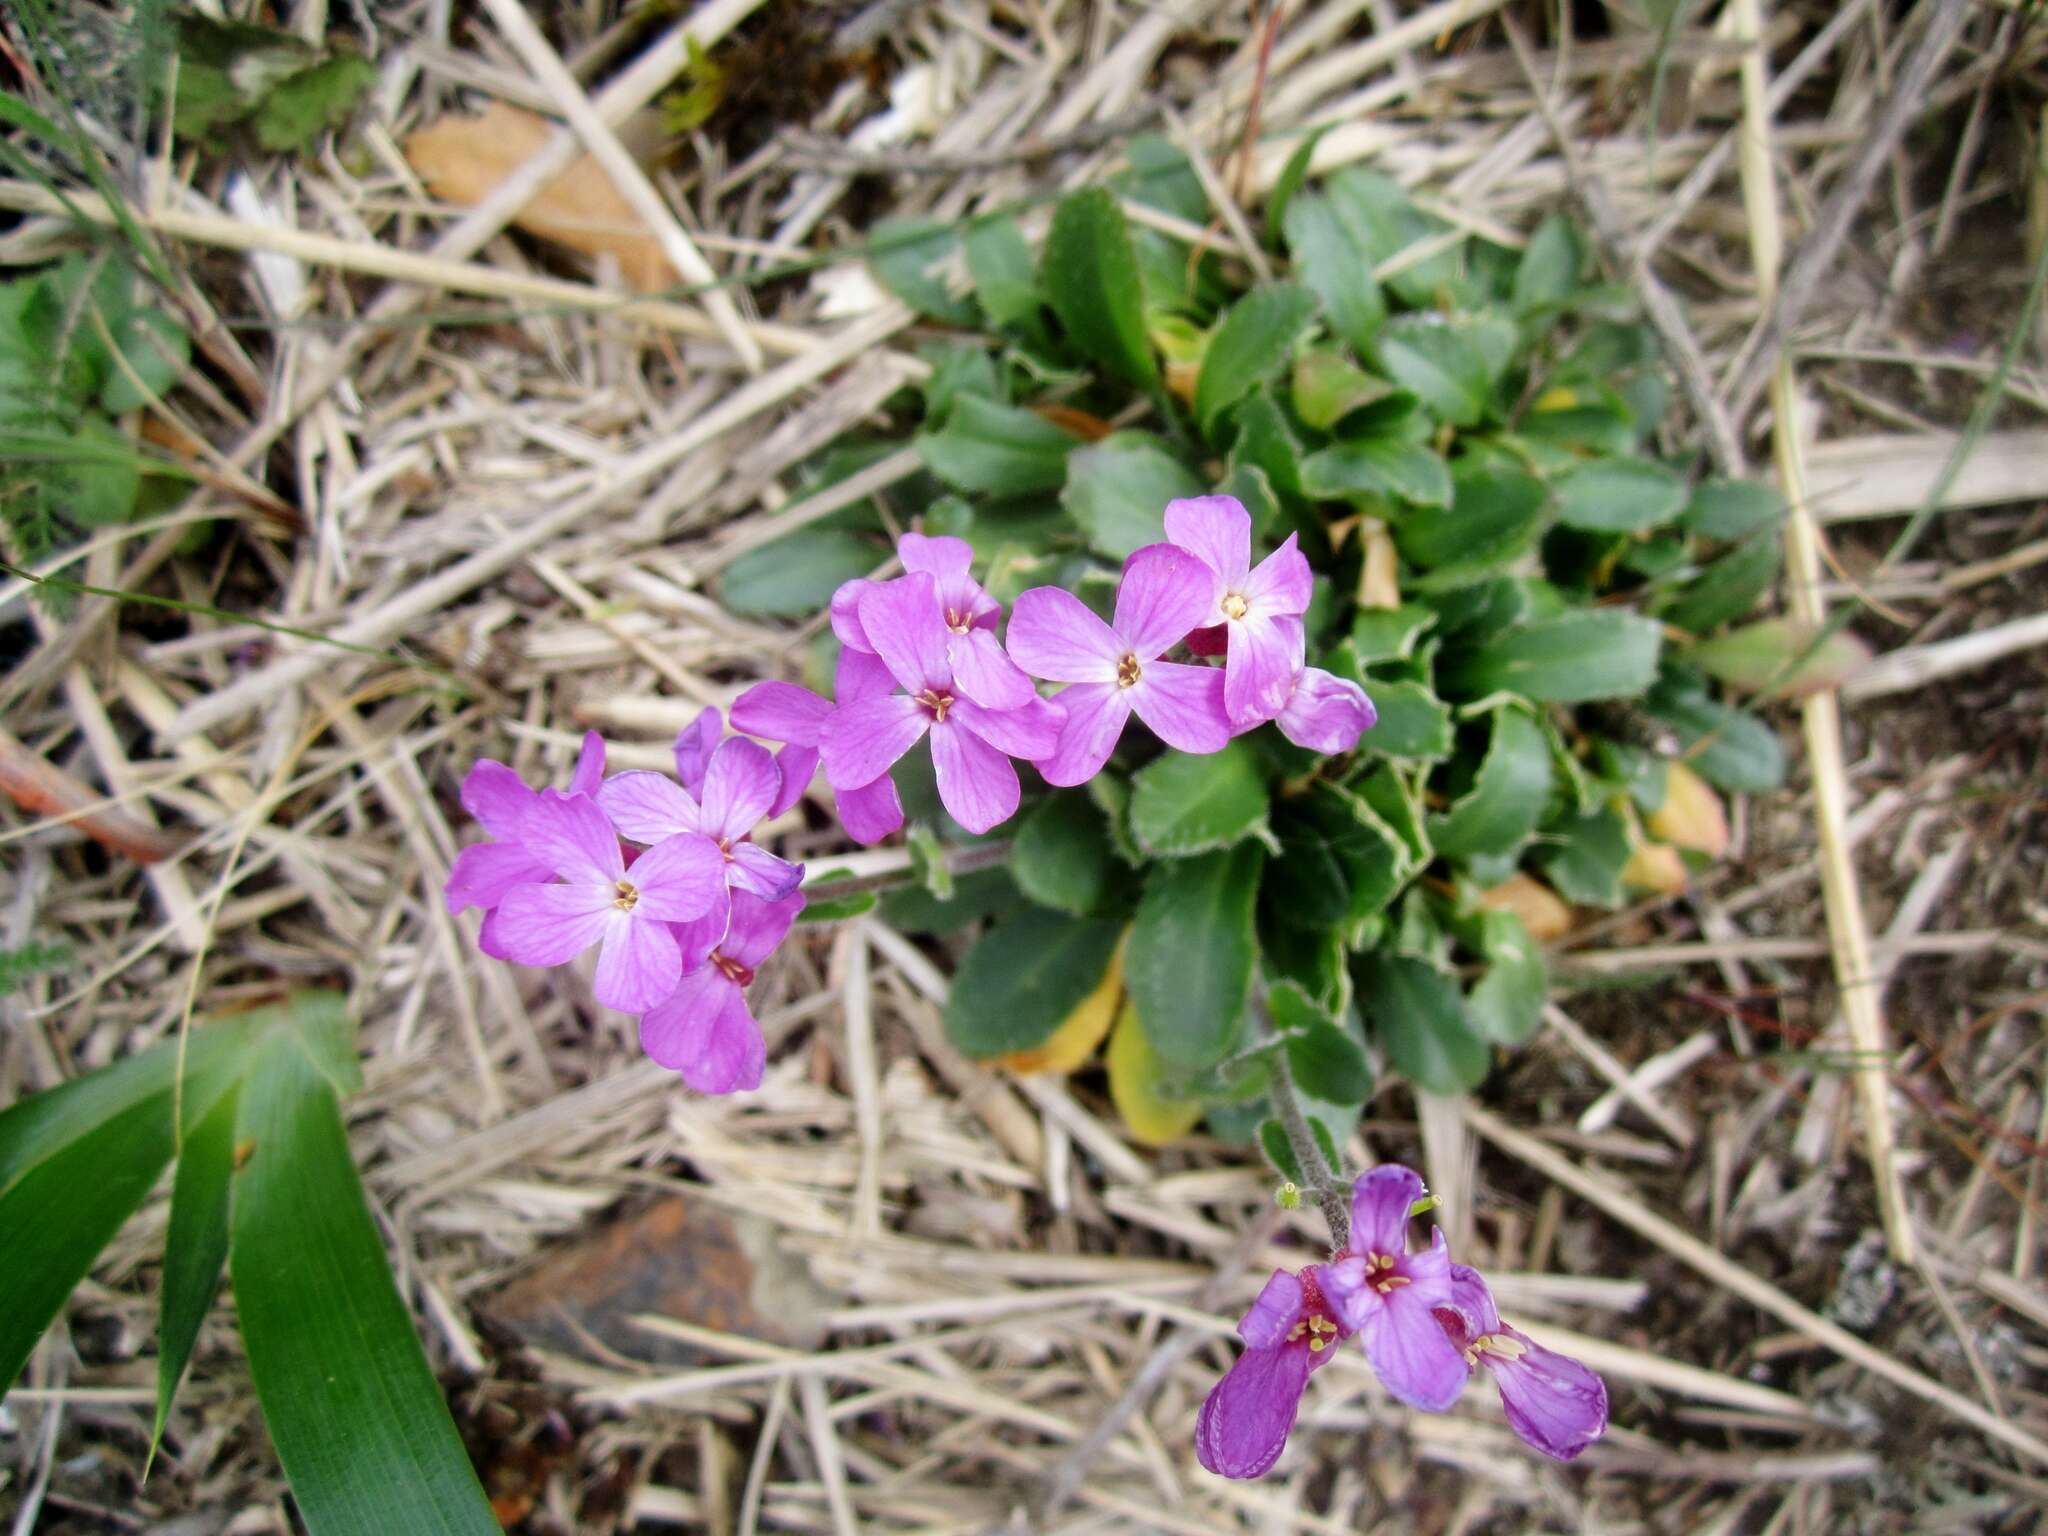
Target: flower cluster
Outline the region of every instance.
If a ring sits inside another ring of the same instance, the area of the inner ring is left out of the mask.
[[[1357,1335],[1370,1364],[1391,1396],[1421,1410],[1443,1412],[1458,1399],[1473,1368],[1484,1365],[1495,1377],[1509,1425],[1534,1448],[1561,1461],[1574,1458],[1605,1431],[1608,1408],[1604,1384],[1590,1368],[1542,1347],[1501,1320],[1485,1280],[1473,1269],[1452,1262],[1440,1228],[1430,1249],[1410,1254],[1407,1227],[1424,1187],[1420,1176],[1402,1165],[1382,1165],[1361,1175],[1354,1184],[1350,1246],[1322,1265],[1274,1273],[1238,1326],[1247,1347],[1202,1405],[1196,1431],[1197,1455],[1208,1470],[1232,1478],[1260,1477],[1279,1459],[1309,1377],[1337,1345]]]
[[[1306,613],[1313,579],[1293,536],[1255,568],[1251,565],[1251,517],[1235,498],[1216,496],[1175,501],[1165,510],[1166,541],[1140,548],[1126,560],[1109,622],[1064,589],[1034,588],[1018,596],[1005,648],[997,636],[1001,605],[970,576],[971,546],[957,538],[904,534],[897,547],[905,575],[886,582],[849,581],[831,599],[831,623],[842,645],[833,701],[791,684],[770,681],[747,691],[732,706],[734,728],[782,744],[785,777],[821,759],[849,836],[868,845],[900,828],[904,815],[888,770],[921,739],[929,737],[938,795],[955,822],[979,835],[1015,814],[1021,791],[1014,760],[1029,761],[1054,786],[1082,784],[1103,768],[1133,712],[1168,747],[1203,755],[1269,720],[1299,746],[1325,754],[1352,750],[1375,714],[1358,685],[1304,664]],[[1051,699],[1040,697],[1033,679],[1064,685]],[[1182,646],[1193,660],[1162,659]],[[1202,659],[1222,655],[1221,669]]]
[[[722,1093],[759,1086],[765,1061],[765,1045],[746,1003],[745,987],[803,909],[802,870],[749,840],[757,823],[790,807],[805,789],[815,759],[787,749],[780,762],[752,740],[724,737],[717,710],[708,710],[678,737],[675,754],[680,785],[659,773],[636,771],[605,777],[605,743],[588,733],[567,791],[531,788],[503,763],[480,760],[463,782],[462,801],[493,839],[460,851],[445,888],[449,911],[485,910],[479,948],[497,958],[538,966],[562,965],[597,947],[594,994],[607,1006],[638,1015],[642,1048],[702,1092]]]

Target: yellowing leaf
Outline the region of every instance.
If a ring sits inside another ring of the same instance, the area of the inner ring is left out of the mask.
[[[1134,1006],[1127,1004],[1118,1012],[1107,1055],[1111,1098],[1132,1139],[1151,1147],[1167,1146],[1184,1136],[1201,1120],[1206,1107],[1198,1102],[1173,1099],[1159,1090],[1162,1068],[1146,1037]]]
[[[1579,403],[1577,392],[1569,386],[1560,385],[1547,390],[1532,403],[1531,411],[1547,413],[1574,409]]]
[[[1644,841],[1638,843],[1621,874],[1622,882],[1632,889],[1669,896],[1679,894],[1687,887],[1688,875],[1682,857],[1677,849],[1666,844]]]
[[[1658,810],[1646,817],[1646,830],[1656,840],[1718,860],[1725,855],[1730,835],[1725,809],[1719,796],[1693,769],[1675,760],[1668,765],[1665,798]]]
[[[1572,928],[1570,907],[1547,886],[1527,874],[1518,872],[1503,882],[1481,893],[1477,903],[1482,909],[1508,912],[1519,918],[1537,943],[1549,943],[1564,936]]]
[[[1076,1006],[1058,1028],[1038,1046],[995,1058],[995,1064],[1017,1073],[1053,1072],[1068,1075],[1086,1062],[1109,1031],[1123,994],[1121,945],[1112,954],[1100,984]]]

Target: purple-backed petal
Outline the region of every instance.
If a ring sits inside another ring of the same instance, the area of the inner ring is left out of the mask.
[[[505,958],[528,966],[564,965],[604,937],[611,914],[616,910],[606,890],[588,885],[541,884],[520,886],[509,892],[494,913],[493,941]]]
[[[1309,1370],[1310,1352],[1304,1347],[1246,1349],[1207,1397],[1198,1415],[1195,1438],[1198,1457],[1204,1467],[1219,1476],[1241,1479],[1260,1477],[1277,1462],[1297,1417]]]
[[[1113,625],[1129,650],[1145,662],[1167,651],[1194,630],[1211,622],[1221,589],[1216,573],[1201,558],[1171,543],[1143,546],[1126,560],[1117,596]]]
[[[623,1012],[642,1013],[664,1001],[674,992],[682,974],[680,949],[667,923],[642,917],[637,909],[632,913],[616,912],[608,917],[593,981],[593,990],[600,1003]]]
[[[597,731],[587,731],[582,739],[568,788],[568,793],[593,796],[603,781],[607,755],[606,743]]]
[[[732,919],[720,951],[747,969],[757,969],[780,944],[805,906],[807,899],[800,891],[778,900],[766,901],[744,892],[735,892],[732,899]]]
[[[1222,657],[1227,654],[1228,642],[1228,623],[1220,622],[1215,625],[1196,629],[1187,636],[1184,642],[1189,652],[1198,657]]]
[[[1308,750],[1326,755],[1354,751],[1362,734],[1376,722],[1376,711],[1366,692],[1358,684],[1317,668],[1305,667],[1286,706],[1274,721],[1286,739]]]
[[[1432,1308],[1449,1306],[1453,1293],[1450,1278],[1451,1261],[1444,1229],[1436,1226],[1432,1229],[1430,1246],[1420,1251],[1403,1256],[1398,1260],[1399,1272],[1409,1283],[1400,1292],[1407,1301]]]
[[[844,646],[836,664],[834,686],[837,702],[842,705],[864,698],[890,693],[895,689],[896,683],[885,662],[873,652]]]
[[[751,842],[741,842],[731,848],[726,873],[729,885],[771,901],[781,900],[794,892],[803,879],[804,867],[781,858]]]
[[[1354,1253],[1401,1255],[1406,1254],[1412,1207],[1425,1195],[1423,1179],[1413,1170],[1401,1164],[1384,1164],[1361,1173],[1354,1182],[1350,1247]]]
[[[1546,1455],[1561,1460],[1572,1460],[1603,1434],[1608,1422],[1608,1399],[1603,1380],[1581,1362],[1542,1347],[1512,1328],[1497,1330],[1524,1352],[1511,1359],[1488,1350],[1479,1359],[1493,1369],[1509,1424],[1522,1439]]]
[[[933,578],[921,572],[871,586],[860,597],[861,622],[868,638],[899,684],[912,695],[926,688],[950,689],[952,682],[947,656],[950,634],[941,617]]]
[[[700,807],[686,790],[665,775],[643,769],[618,774],[604,783],[597,794],[597,803],[620,835],[639,843],[651,845],[682,833],[705,830]]]
[[[880,777],[915,744],[931,724],[931,714],[904,694],[873,696],[840,705],[826,722],[820,737],[826,775],[837,792],[869,783]]]
[[[874,654],[875,648],[867,636],[860,617],[859,606],[862,595],[878,584],[865,579],[854,579],[841,584],[834,592],[829,607],[831,627],[843,646],[863,653]]]
[[[1010,756],[1035,761],[1052,756],[1058,746],[1064,715],[1064,707],[1033,696],[1024,707],[1005,710],[984,709],[970,700],[956,699],[949,717],[998,750]]]
[[[1285,1341],[1294,1324],[1302,1319],[1306,1291],[1299,1276],[1288,1270],[1275,1270],[1237,1325],[1237,1332],[1246,1345],[1256,1349],[1274,1347]]]
[[[707,707],[677,735],[673,748],[678,777],[687,791],[694,797],[700,796],[708,762],[723,733],[723,723],[717,707]]]
[[[700,804],[702,830],[713,837],[730,841],[745,837],[764,816],[780,791],[781,781],[771,753],[757,743],[737,736],[724,740],[713,753],[707,767]]]
[[[1285,707],[1303,670],[1303,632],[1299,619],[1247,617],[1229,625],[1229,641],[1224,681],[1225,712],[1234,729],[1273,719]]]
[[[933,727],[931,737],[937,794],[948,814],[970,833],[983,834],[1013,816],[1020,801],[1020,783],[1011,759],[979,737],[958,719],[950,719]]]
[[[1003,649],[990,628],[970,628],[966,633],[953,633],[949,646],[949,661],[957,693],[990,709],[1019,709],[1038,698],[1032,681]]]
[[[1171,500],[1164,510],[1164,526],[1168,541],[1198,556],[1214,571],[1219,581],[1219,590],[1238,590],[1250,569],[1252,518],[1239,500],[1226,494]]]
[[[1454,1263],[1448,1266],[1449,1297],[1439,1308],[1457,1314],[1459,1324],[1466,1336],[1462,1343],[1499,1330],[1501,1321],[1490,1290],[1478,1272],[1469,1266]]]
[[[1268,616],[1299,615],[1305,612],[1313,596],[1313,575],[1306,557],[1299,551],[1297,534],[1289,534],[1283,544],[1251,571],[1238,592],[1246,600],[1249,612]]]
[[[811,690],[787,682],[771,681],[755,685],[735,699],[730,710],[733,729],[770,741],[815,747],[818,740],[818,733],[833,707],[831,702]]]
[[[765,1045],[738,986],[715,967],[708,967],[683,977],[667,1001],[644,1014],[640,1022],[640,1040],[647,1055],[659,1065],[680,1073],[692,1090],[713,1095],[758,1088],[765,1063]]]
[[[818,767],[821,752],[814,746],[787,745],[775,754],[775,762],[779,777],[780,789],[767,814],[769,819],[781,816],[802,799]]]
[[[460,797],[465,810],[500,842],[515,840],[526,813],[538,799],[538,793],[520,780],[515,772],[503,763],[488,759],[476,762],[462,782]]]
[[[712,952],[723,944],[728,934],[733,895],[728,887],[721,887],[707,913],[693,920],[668,925],[678,944],[683,972],[688,973],[695,971],[707,961]]]
[[[973,547],[965,540],[951,536],[929,536],[907,531],[899,537],[897,545],[898,556],[906,572],[919,572],[931,575],[938,583],[947,578],[964,578],[968,576],[973,557]]]
[[[1008,632],[1008,647],[1011,657],[1030,675],[1050,681],[1077,683],[1114,683],[1119,662],[1129,649],[1116,632],[1073,594],[1059,588],[1043,587],[1023,591],[1014,604]]]
[[[478,934],[477,945],[480,952],[491,958],[510,962],[512,957],[506,952],[500,930],[502,908],[487,911]]]
[[[488,910],[499,905],[509,891],[523,884],[547,882],[552,874],[519,843],[486,842],[461,849],[455,858],[444,890],[449,913],[454,914],[473,906]]]
[[[1145,662],[1139,682],[1127,691],[1131,709],[1162,740],[1181,751],[1202,754],[1217,752],[1228,742],[1231,732],[1224,705],[1224,671],[1214,668],[1156,661]]]
[[[900,830],[905,820],[899,794],[892,779],[885,774],[869,784],[850,789],[834,791],[842,827],[853,841],[862,846],[870,846]]]
[[[1104,765],[1119,740],[1131,712],[1130,695],[1132,691],[1112,682],[1078,683],[1063,690],[1054,701],[1065,713],[1056,747],[1051,756],[1037,761],[1036,765],[1047,782],[1057,786],[1078,785],[1092,778]]]
[[[1470,1371],[1462,1352],[1451,1340],[1426,1300],[1413,1299],[1412,1287],[1400,1287],[1379,1296],[1379,1302],[1361,1319],[1358,1330],[1367,1358],[1388,1392],[1400,1401],[1424,1411],[1439,1412],[1450,1408],[1462,1391]]]
[[[593,798],[582,795],[565,796],[550,790],[540,794],[521,820],[518,838],[538,862],[572,883],[604,885],[616,881],[625,871],[615,826]]]
[[[631,913],[636,921],[646,919],[672,923],[685,922],[703,915],[715,906],[716,895],[726,882],[726,865],[723,853],[709,837],[700,833],[679,833],[648,848],[635,862],[628,878],[639,894]]]

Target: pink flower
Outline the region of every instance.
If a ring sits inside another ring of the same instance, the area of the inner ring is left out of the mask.
[[[1035,677],[1071,684],[1055,698],[1067,714],[1056,752],[1038,765],[1043,776],[1054,785],[1076,785],[1094,776],[1112,753],[1132,711],[1168,745],[1194,754],[1219,751],[1231,736],[1224,705],[1224,674],[1215,669],[1158,661],[1158,657],[1188,634],[1215,605],[1216,577],[1202,559],[1164,542],[1139,549],[1126,560],[1112,624],[1106,624],[1073,594],[1051,587],[1029,589],[1018,597],[1009,632],[1010,653]]]
[[[1219,578],[1214,602],[1198,627],[1223,626],[1226,631],[1225,707],[1232,725],[1240,728],[1275,717],[1284,708],[1304,665],[1305,631],[1302,619],[1312,597],[1312,573],[1293,535],[1254,569],[1250,562],[1252,523],[1246,508],[1232,496],[1210,496],[1170,501],[1163,516],[1169,541],[1202,559]]]
[[[462,806],[489,831],[493,840],[463,848],[456,856],[443,892],[452,915],[474,906],[490,911],[517,885],[546,882],[551,874],[525,848],[517,831],[525,815],[539,799],[539,792],[526,785],[508,766],[492,759],[479,760],[465,777],[461,792]],[[594,730],[585,735],[570,785],[570,793],[593,795],[604,777],[605,743]]]
[[[1495,1377],[1509,1424],[1521,1438],[1545,1455],[1561,1460],[1573,1459],[1604,1433],[1608,1418],[1607,1393],[1601,1378],[1582,1363],[1548,1350],[1502,1322],[1484,1278],[1468,1266],[1452,1264],[1449,1271],[1451,1298],[1434,1312],[1454,1348],[1460,1349],[1467,1364],[1486,1366]]]
[[[1301,747],[1327,756],[1354,750],[1362,733],[1376,724],[1376,709],[1362,687],[1316,667],[1303,668],[1274,724],[1288,740]]]
[[[1051,754],[1058,740],[1060,710],[1033,695],[1022,708],[993,709],[974,701],[955,680],[950,659],[953,635],[942,618],[935,577],[922,571],[872,586],[859,595],[858,614],[861,630],[903,691],[842,701],[819,729],[826,774],[838,793],[872,784],[929,732],[939,798],[950,815],[972,833],[986,832],[1015,813],[1022,791],[1011,757],[1035,760]]]
[[[773,681],[755,685],[732,703],[733,728],[764,739],[787,743],[776,758],[784,776],[784,797],[795,803],[789,787],[793,779],[799,796],[816,768],[823,725],[834,711],[833,702],[795,684]],[[862,845],[874,844],[903,826],[904,814],[894,782],[886,773],[867,785],[834,792],[841,821],[849,836]],[[836,690],[841,703],[892,692],[896,682],[878,655],[848,647],[842,649],[836,672]]]
[[[519,837],[540,866],[562,883],[520,885],[508,893],[497,912],[497,937],[508,960],[544,967],[568,962],[595,944],[601,946],[594,986],[599,1002],[626,1012],[643,1012],[673,992],[682,974],[682,954],[669,925],[704,916],[724,893],[723,862],[714,843],[701,836],[670,837],[636,858],[629,877],[616,831],[594,800],[583,794],[542,793],[520,822]]]
[[[721,934],[712,934],[706,921],[681,925],[676,937],[683,952],[700,951],[701,959],[692,965],[669,996],[640,1019],[642,1049],[661,1066],[681,1073],[688,1086],[700,1092],[719,1094],[758,1088],[765,1063],[765,1043],[747,1004],[745,992],[762,962],[780,943],[806,902],[800,891],[780,901],[768,902],[745,892],[733,893],[729,922]]]
[[[708,706],[679,733],[674,744],[674,755],[678,777],[686,791],[694,797],[700,795],[711,755],[724,735],[724,728],[719,709]]]
[[[1367,1171],[1355,1181],[1349,1251],[1326,1268],[1322,1286],[1346,1328],[1358,1332],[1369,1361],[1390,1395],[1418,1409],[1443,1412],[1457,1399],[1470,1372],[1462,1352],[1449,1338],[1433,1309],[1451,1305],[1450,1259],[1439,1227],[1432,1248],[1420,1254],[1409,1254],[1407,1234],[1412,1208],[1425,1190],[1420,1176],[1404,1166],[1388,1164]]]
[[[1002,611],[995,599],[969,575],[974,549],[964,540],[947,536],[931,537],[912,532],[898,538],[898,554],[906,572],[931,575],[939,614],[948,632],[947,661],[960,694],[989,709],[1026,708],[1036,694],[1029,679],[1002,649],[994,634]],[[868,637],[858,609],[864,593],[879,584],[862,579],[842,584],[830,603],[832,624],[844,647],[874,655],[878,648]]]
[[[1196,1421],[1196,1450],[1203,1467],[1229,1478],[1256,1478],[1269,1470],[1278,1458],[1295,1421],[1308,1378],[1350,1333],[1331,1309],[1322,1289],[1320,1267],[1310,1266],[1297,1275],[1276,1270],[1237,1327],[1247,1347],[1209,1394]]]
[[[650,846],[678,836],[699,836],[711,842],[724,869],[725,883],[773,901],[789,894],[801,882],[803,869],[746,840],[777,799],[781,789],[781,773],[765,748],[737,736],[722,740],[709,755],[700,784],[702,800],[663,775],[645,771],[625,772],[605,782],[596,800],[624,837]]]

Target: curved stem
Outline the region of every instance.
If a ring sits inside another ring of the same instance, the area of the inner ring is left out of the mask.
[[[1349,1212],[1339,1177],[1326,1160],[1301,1108],[1285,1048],[1274,1054],[1268,1096],[1309,1189],[1317,1199],[1332,1234],[1333,1252],[1346,1249],[1349,1241]]]

